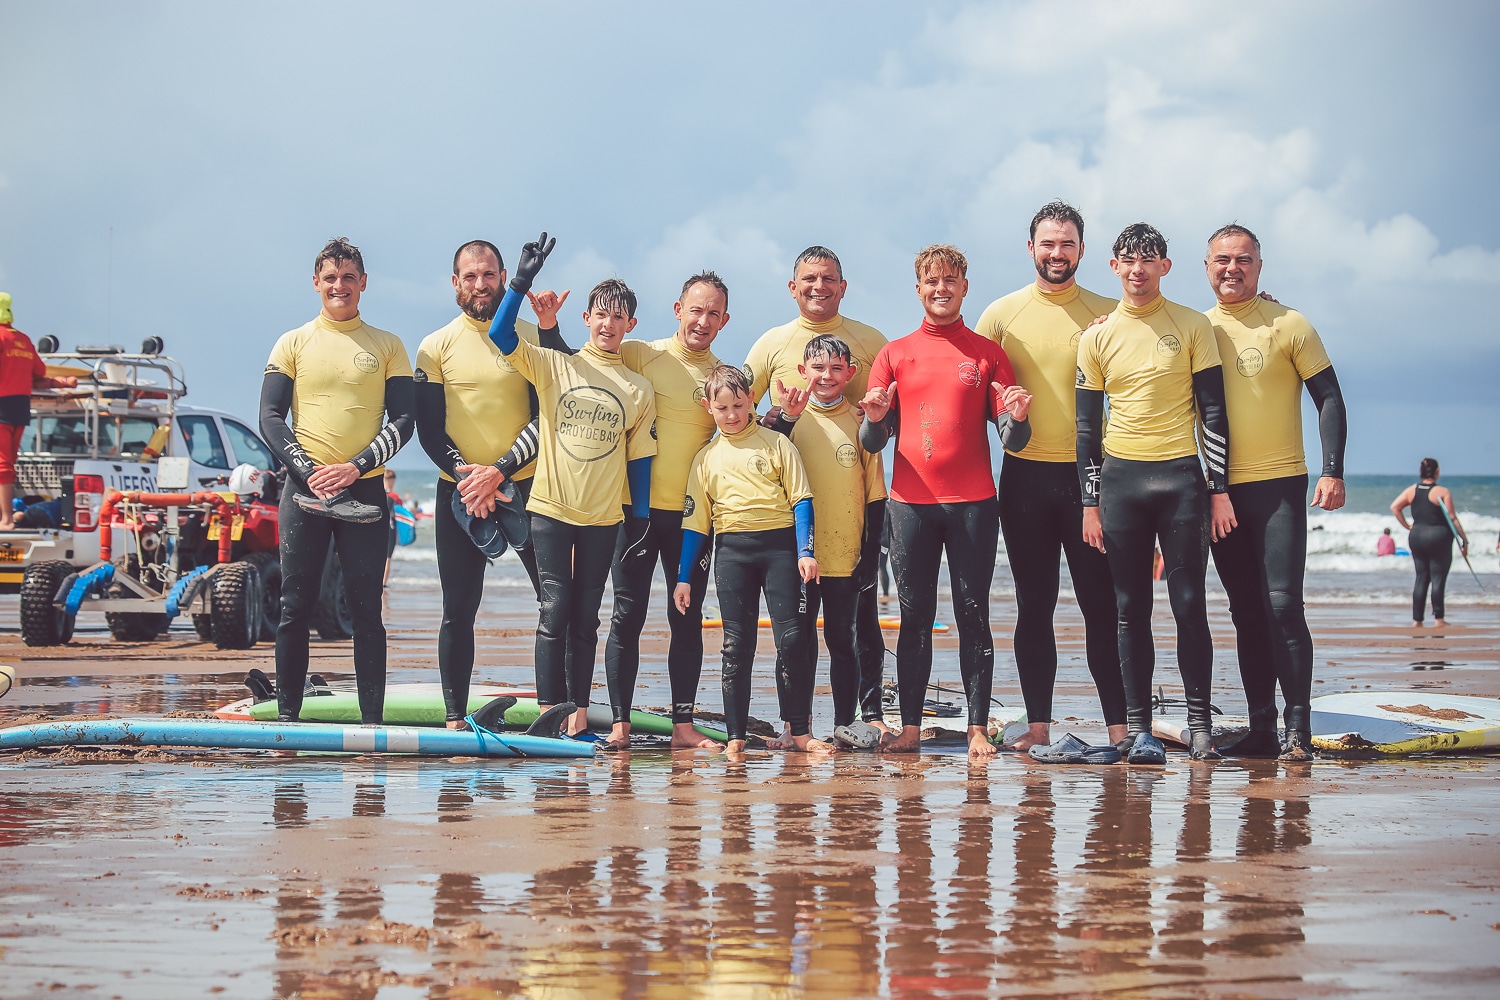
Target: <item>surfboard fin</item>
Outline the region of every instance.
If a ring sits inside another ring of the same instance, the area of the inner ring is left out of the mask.
[[[468,716],[470,726],[498,734],[503,727],[505,713],[518,702],[516,697],[507,695],[494,697]]]
[[[526,731],[526,735],[532,736],[562,739],[563,735],[561,730],[567,719],[577,711],[577,706],[571,702],[565,702],[554,706],[541,713]]]
[[[257,668],[251,668],[247,674],[244,683],[257,703],[274,700],[276,696],[274,683],[263,671]]]

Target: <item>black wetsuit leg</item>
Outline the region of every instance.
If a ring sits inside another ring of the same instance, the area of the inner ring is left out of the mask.
[[[597,649],[598,615],[620,526],[576,526],[535,512],[530,514],[532,539],[540,578],[539,619],[535,645],[535,660],[538,702],[546,706],[570,701],[580,708],[588,706]]]
[[[294,720],[299,718],[308,666],[308,629],[320,595],[323,571],[330,538],[338,556],[354,629],[353,656],[362,723],[382,723],[386,667],[386,638],[381,606],[387,525],[385,518],[364,524],[338,521],[301,510],[292,497],[304,488],[290,477],[279,504],[280,559],[282,572],[281,620],[276,643],[278,707],[280,717]],[[355,500],[389,511],[388,501],[379,476],[357,480],[348,490]]]
[[[991,498],[981,501],[947,504],[909,504],[891,499],[887,506],[891,521],[891,556],[902,613],[897,649],[897,674],[903,726],[920,726],[932,660],[931,629],[936,617],[938,572],[943,554],[947,556],[954,613],[960,641],[960,668],[968,702],[969,725],[987,725],[993,678],[994,649],[988,614],[998,535],[998,500]]]
[[[797,568],[795,529],[786,528],[760,531],[719,534],[715,551],[715,575],[724,625],[722,682],[726,728],[730,739],[744,739],[748,716],[761,593],[765,595],[778,655],[777,686],[782,718],[790,727],[793,735],[809,734],[813,685],[806,669],[805,631],[801,619],[801,583]]]
[[[1246,696],[1251,730],[1275,732],[1277,725],[1275,691],[1279,682],[1286,708],[1287,729],[1304,730],[1309,728],[1314,645],[1305,619],[1303,588],[1307,542],[1306,474],[1228,486],[1238,526],[1211,547],[1216,570],[1228,596],[1235,629],[1239,669]]]
[[[653,579],[659,561],[668,582],[676,579],[682,544],[682,512],[651,509],[649,530],[644,545],[636,548],[631,559],[624,559],[626,540],[622,533],[615,550],[612,573],[614,606],[606,648],[606,672],[614,718],[614,722],[628,722],[639,665],[639,638],[647,617]],[[692,723],[703,656],[702,618],[701,609],[707,588],[709,559],[705,556],[695,565],[690,582],[693,591],[688,612],[679,613],[667,592],[666,613],[671,635],[667,664],[672,692],[674,722]]]
[[[521,546],[515,546],[513,550],[522,563],[533,585],[534,591],[540,599],[540,583],[535,550],[529,534],[527,539]],[[516,501],[524,506],[528,502],[534,482],[533,478],[529,477],[525,479],[514,480],[517,492]]]
[[[1204,595],[1208,542],[1208,494],[1197,456],[1155,462],[1133,461],[1107,456],[1100,479],[1101,516],[1106,552],[1116,592],[1119,652],[1127,700],[1127,722],[1131,735],[1150,731],[1154,643],[1151,627],[1153,546],[1159,539],[1169,598],[1178,630],[1177,655],[1187,703],[1188,725],[1193,732],[1209,732],[1212,649]]]
[[[855,721],[860,707],[860,697],[864,692],[857,629],[857,617],[861,596],[852,577],[823,577],[818,582],[807,584],[808,608],[805,620],[810,635],[815,636],[816,623],[820,604],[824,619],[823,638],[829,654],[829,675],[834,711],[834,726],[843,726]],[[816,678],[817,642],[806,643],[808,653],[809,677]]]
[[[475,652],[474,624],[482,599],[485,571],[488,561],[454,517],[451,506],[456,484],[440,477],[437,484],[434,515],[435,542],[438,574],[442,591],[443,612],[438,641],[438,664],[448,722],[460,720],[466,716]]]
[[[1415,572],[1415,583],[1413,593],[1413,621],[1424,621],[1429,585],[1431,589],[1431,603],[1434,619],[1445,619],[1445,594],[1446,580],[1451,567],[1453,552],[1453,534],[1446,525],[1433,525],[1415,524],[1408,535],[1408,548],[1412,555]]]
[[[1099,694],[1106,725],[1122,725],[1126,722],[1124,687],[1120,672],[1115,597],[1107,558],[1082,540],[1082,495],[1075,464],[1032,461],[1006,453],[999,482],[1000,521],[1017,594],[1017,622],[1014,635],[1015,658],[1028,720],[1037,723],[1051,721],[1058,659],[1054,625],[1054,616],[1060,588],[1060,556],[1066,555],[1074,594],[1085,622],[1087,663]]]
[[[856,641],[860,675],[858,701],[859,719],[868,722],[883,719],[883,676],[886,648],[879,618],[879,596],[875,587],[869,587],[858,594],[856,613]]]

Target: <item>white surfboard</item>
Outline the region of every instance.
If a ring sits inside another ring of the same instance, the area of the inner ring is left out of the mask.
[[[1314,747],[1329,751],[1361,751],[1385,754],[1405,754],[1500,747],[1500,699],[1449,695],[1426,691],[1388,692],[1361,691],[1318,697],[1311,702],[1311,724]]]

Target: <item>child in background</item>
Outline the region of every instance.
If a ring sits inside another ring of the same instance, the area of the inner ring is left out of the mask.
[[[1377,538],[1376,551],[1377,556],[1391,556],[1396,554],[1396,544],[1390,528],[1383,528],[1383,534]]]
[[[684,537],[674,604],[684,614],[691,601],[690,575],[712,529],[716,537],[716,585],[724,624],[722,688],[730,754],[745,750],[753,664],[757,639],[760,593],[765,595],[779,661],[777,685],[781,716],[791,729],[790,749],[830,753],[832,747],[810,736],[813,683],[805,645],[814,638],[802,624],[803,584],[818,581],[819,568],[813,552],[813,497],[803,463],[788,438],[756,423],[749,381],[735,366],[717,365],[704,382],[705,404],[720,434],[697,454],[690,468],[683,523]]]

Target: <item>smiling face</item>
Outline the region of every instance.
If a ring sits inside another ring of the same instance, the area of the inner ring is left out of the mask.
[[[1209,281],[1219,303],[1232,304],[1248,301],[1258,294],[1258,284],[1262,266],[1261,258],[1252,238],[1242,234],[1230,234],[1212,241],[1205,264]]]
[[[705,351],[709,349],[718,333],[730,320],[725,294],[712,284],[700,281],[692,285],[674,305],[674,313],[679,321],[677,339],[684,347],[694,351]]]
[[[361,272],[353,260],[330,259],[325,260],[312,279],[322,301],[322,311],[330,319],[341,322],[357,318],[360,297],[367,285],[367,276]]]
[[[925,270],[916,286],[916,290],[928,318],[936,325],[948,325],[960,319],[963,300],[968,291],[968,280],[950,266],[937,263]]]
[[[838,263],[829,259],[812,259],[798,264],[796,276],[789,283],[790,293],[797,303],[801,316],[810,322],[827,322],[838,316],[840,304],[847,290],[847,282],[842,279]]]
[[[705,405],[720,433],[731,434],[747,428],[754,417],[753,402],[748,394],[736,392],[726,387],[717,391],[711,399],[705,400]]]
[[[466,251],[460,256],[458,270],[452,277],[456,301],[464,313],[479,322],[487,322],[493,319],[502,297],[507,273],[500,265],[494,253],[484,247],[477,247]]]
[[[1151,256],[1136,256],[1127,254],[1110,260],[1111,269],[1122,279],[1122,296],[1127,303],[1134,306],[1143,306],[1148,304],[1160,294],[1160,280],[1171,270],[1171,260],[1165,257]]]
[[[1054,291],[1061,291],[1071,286],[1084,249],[1075,224],[1070,221],[1045,219],[1037,224],[1034,236],[1027,245],[1037,271],[1039,283]]]
[[[608,353],[619,353],[621,341],[635,328],[637,320],[629,315],[624,304],[611,304],[605,301],[599,301],[593,308],[583,314],[583,320],[589,330],[591,343],[597,348]]]
[[[818,402],[827,404],[835,402],[842,397],[845,386],[856,376],[857,362],[832,355],[820,354],[807,359],[804,363],[798,366],[798,371],[807,381],[812,395]]]

